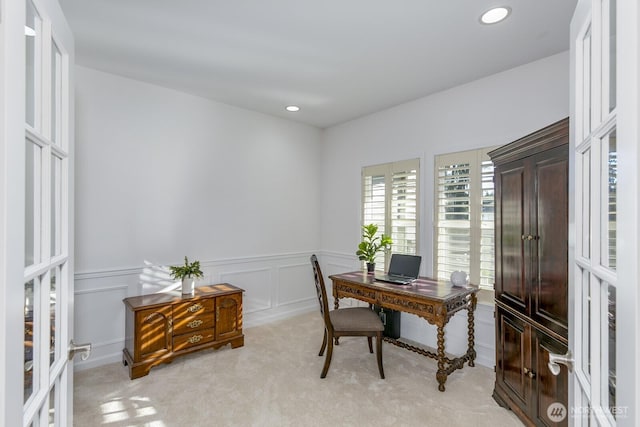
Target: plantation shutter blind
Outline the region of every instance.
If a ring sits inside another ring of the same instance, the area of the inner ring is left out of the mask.
[[[417,254],[418,220],[419,168],[419,159],[403,161],[366,167],[362,170],[363,193],[363,206],[362,225],[374,223],[378,226],[378,236],[384,233],[390,235],[393,241],[391,253]],[[379,253],[376,259],[376,269],[382,270],[386,268],[388,261],[386,254]]]
[[[393,172],[391,190],[392,197],[391,204],[391,236],[393,241],[392,252],[413,255],[417,254],[417,191],[418,187],[417,176],[417,169],[409,166]]]
[[[387,195],[386,184],[386,167],[375,167],[365,168],[363,179],[363,225],[370,224],[376,224],[378,227],[378,235],[386,234],[385,230],[386,206]],[[378,253],[376,256],[376,266],[384,265],[384,254]]]
[[[480,224],[481,229],[480,244],[480,273],[479,284],[481,288],[489,289],[493,289],[495,278],[495,218],[494,167],[490,159],[481,159],[481,201]],[[487,157],[487,150],[484,150],[482,157]]]
[[[494,214],[493,165],[486,154],[490,149],[482,149],[436,156],[435,177],[435,256],[436,278],[449,281],[452,272],[459,270],[468,272],[471,283],[479,284],[481,288],[493,289],[494,277]]]

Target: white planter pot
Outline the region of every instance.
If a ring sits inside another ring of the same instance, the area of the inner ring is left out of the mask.
[[[185,295],[193,295],[195,287],[195,278],[193,278],[187,277],[189,278],[184,278],[182,281],[182,294]]]

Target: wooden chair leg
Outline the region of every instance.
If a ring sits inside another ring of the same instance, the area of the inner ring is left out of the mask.
[[[325,378],[327,374],[331,361],[333,349],[333,337],[329,336],[327,342],[328,340],[328,344],[327,353],[323,369],[321,374],[321,378]]]
[[[322,345],[319,354],[319,356],[322,356],[325,350],[327,343],[327,335],[328,333],[326,329],[325,328]]]
[[[367,338],[368,342],[368,346],[369,346],[370,353],[373,353],[372,338],[373,337],[369,336]]]
[[[377,359],[378,367],[381,379],[385,379],[385,378],[382,361],[382,334],[383,333],[379,332],[376,337],[376,347]]]

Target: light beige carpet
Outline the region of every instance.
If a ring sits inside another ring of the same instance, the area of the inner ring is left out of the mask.
[[[217,350],[208,350],[176,359],[171,363],[152,368],[149,375],[132,381],[128,377],[127,370],[120,362],[76,373],[74,399],[74,426],[152,426],[156,427],[225,426],[516,426],[522,425],[513,413],[498,406],[492,398],[494,375],[492,370],[481,366],[467,367],[454,373],[448,378],[444,394],[437,390],[436,361],[386,343],[382,344],[386,380],[379,379],[375,355],[368,352],[366,338],[341,338],[340,345],[334,348],[333,360],[327,378],[319,379],[325,357],[317,357],[322,340],[323,326],[319,311],[245,330],[245,346],[237,349],[227,346]]]

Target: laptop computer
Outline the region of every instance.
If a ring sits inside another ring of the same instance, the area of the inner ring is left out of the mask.
[[[400,254],[392,254],[389,267],[387,274],[375,274],[375,280],[401,285],[406,285],[418,278],[421,261],[421,256]]]

